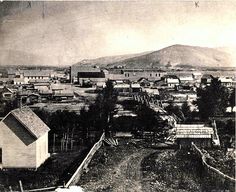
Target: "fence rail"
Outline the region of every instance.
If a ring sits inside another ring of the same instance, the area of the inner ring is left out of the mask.
[[[221,181],[224,181],[226,180],[232,185],[233,189],[236,183],[236,179],[229,176],[223,173],[217,169],[213,167],[206,162],[206,157],[198,147],[193,143],[192,142],[192,147],[193,149],[201,158],[203,166],[213,175],[218,176],[218,179],[219,177]]]
[[[103,133],[98,142],[94,144],[94,145],[89,152],[83,161],[77,169],[70,179],[65,185],[66,189],[67,188],[72,185],[74,185],[79,181],[80,177],[82,174],[84,169],[86,169],[92,158],[96,151],[100,148],[105,137],[105,133]]]

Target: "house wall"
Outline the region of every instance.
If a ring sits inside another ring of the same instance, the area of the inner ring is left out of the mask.
[[[33,77],[29,76],[25,76],[24,78],[24,82],[27,83],[29,83],[29,80],[36,79],[43,79],[48,80],[51,78],[48,76],[31,76]]]
[[[212,147],[212,143],[210,138],[190,138],[192,139],[188,138],[183,138],[181,139],[177,139],[177,144],[178,144],[180,148],[187,148],[191,147],[191,143],[194,142],[195,145],[199,147],[204,147],[208,148]]]
[[[44,164],[45,160],[51,155],[48,152],[48,133],[45,134],[36,141],[36,164],[38,168],[43,162]]]
[[[153,80],[151,81],[158,80],[162,77],[167,74],[166,72],[162,72],[154,70],[147,70],[125,69],[121,69],[123,70],[118,70],[110,71],[110,73],[105,76],[108,78],[114,80],[120,79],[125,80],[137,81],[141,78],[147,78],[149,80]],[[119,72],[121,73],[118,73]]]
[[[36,168],[36,142],[29,142],[29,144],[25,144],[19,137],[17,137],[15,133],[2,121],[1,123],[0,121],[0,148],[2,148],[2,167],[5,168]],[[19,130],[22,130],[22,135],[28,133],[24,133],[24,132],[19,126]]]
[[[134,71],[136,70],[132,71],[133,70],[129,71],[124,71],[123,77],[125,78],[123,79],[128,79],[132,81],[136,81],[140,79],[141,78],[147,78],[149,80],[158,80],[165,75],[166,75],[166,72],[152,71]]]
[[[105,82],[106,80],[106,78],[78,78],[78,81],[77,82],[81,85],[82,85],[84,81],[89,81],[89,80],[95,83],[101,82]]]

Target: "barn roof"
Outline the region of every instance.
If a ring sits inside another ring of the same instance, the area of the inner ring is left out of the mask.
[[[39,138],[43,135],[50,130],[48,126],[33,112],[30,108],[26,107],[22,108],[19,108],[11,111],[8,115],[11,114],[29,131],[34,137],[38,139]]]
[[[176,138],[211,138],[214,133],[214,131],[212,127],[208,127],[203,124],[177,124],[176,127]]]
[[[30,77],[34,76],[39,77],[37,76],[43,77],[41,76],[46,77],[50,77],[51,71],[47,70],[24,70],[23,72],[25,77]]]
[[[178,84],[179,83],[179,79],[177,79],[167,78],[167,83],[177,83]]]
[[[77,72],[83,73],[90,72],[90,73],[93,72],[101,72],[101,69],[99,68],[90,67],[82,66],[84,67],[79,67],[77,68]]]

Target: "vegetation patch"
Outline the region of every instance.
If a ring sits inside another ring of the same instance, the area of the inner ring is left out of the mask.
[[[220,183],[214,178],[207,174],[202,165],[200,158],[198,157],[190,151],[189,152],[183,151],[179,151],[167,150],[165,151],[157,152],[145,158],[142,163],[143,177],[143,186],[147,188],[151,187],[152,191],[164,192],[169,191],[182,191],[180,192],[186,191],[190,192],[201,191],[224,190],[229,190],[229,187],[226,182],[225,184]]]
[[[31,189],[49,187],[55,186],[62,185],[69,180],[69,179],[83,160],[86,155],[87,155],[88,149],[84,148],[80,150],[75,152],[67,152],[55,154],[50,157],[45,163],[36,170],[22,169],[8,169],[0,171],[0,191],[9,191],[9,186],[11,186],[13,191],[20,191],[19,180],[21,180],[23,185],[23,189]]]

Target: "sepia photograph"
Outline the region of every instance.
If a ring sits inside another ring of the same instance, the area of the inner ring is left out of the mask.
[[[0,192],[177,192],[236,192],[235,162],[236,158],[235,141],[235,119],[236,107],[235,103],[236,71],[236,0],[102,0],[14,1],[0,0]]]

